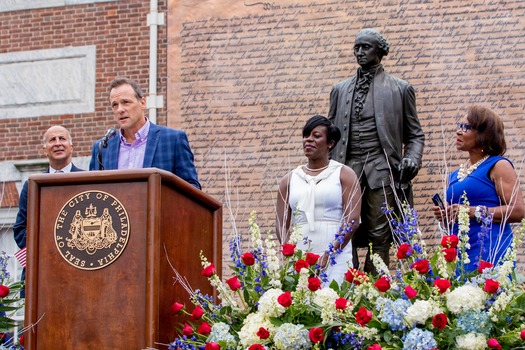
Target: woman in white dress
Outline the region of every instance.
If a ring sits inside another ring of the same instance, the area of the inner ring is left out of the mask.
[[[280,243],[288,243],[290,239],[290,228],[295,225],[302,234],[303,239],[293,243],[300,249],[313,252],[321,256],[320,263],[321,268],[325,268],[329,281],[335,280],[339,283],[343,282],[344,274],[352,264],[352,256],[351,237],[358,228],[361,204],[361,192],[358,179],[354,171],[347,166],[329,159],[329,153],[341,138],[340,130],[325,117],[317,115],[308,120],[303,129],[303,151],[308,160],[307,164],[299,166],[281,179],[277,200],[277,233]],[[329,249],[340,251],[335,256],[335,265],[330,260]],[[348,225],[344,235],[336,236],[344,225]]]

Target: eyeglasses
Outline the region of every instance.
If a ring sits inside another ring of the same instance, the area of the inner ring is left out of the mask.
[[[469,124],[467,123],[457,123],[457,130],[461,130],[464,133],[468,131],[469,130],[474,130],[476,129]]]

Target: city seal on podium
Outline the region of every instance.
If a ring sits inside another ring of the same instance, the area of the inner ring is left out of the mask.
[[[100,191],[87,191],[78,194],[67,201],[58,214],[54,227],[55,243],[61,255],[70,265],[83,270],[95,270],[103,268],[114,262],[123,252],[129,240],[130,226],[129,219],[126,209],[118,199],[108,193]]]

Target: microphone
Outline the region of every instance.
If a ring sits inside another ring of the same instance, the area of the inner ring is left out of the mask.
[[[102,148],[107,148],[108,144],[108,140],[116,134],[117,130],[113,128],[109,128],[106,132],[104,136],[102,137],[101,142],[98,143],[98,153],[97,158],[99,166],[99,170],[104,170],[104,167],[102,161]]]
[[[117,132],[115,128],[112,128],[108,129],[102,139],[101,144],[102,142],[102,147],[107,148],[108,144],[108,140],[114,136],[115,136],[116,132]]]

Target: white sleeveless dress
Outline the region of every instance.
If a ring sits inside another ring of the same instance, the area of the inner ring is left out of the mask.
[[[343,219],[342,189],[340,174],[343,164],[331,160],[327,169],[315,176],[307,175],[300,166],[292,172],[289,191],[289,203],[291,210],[297,214],[292,216],[292,224],[298,226],[304,237],[311,241],[309,250],[321,256],[335,240],[335,236],[341,226]],[[337,264],[329,267],[327,272],[330,282],[335,279],[339,284],[343,282],[344,274],[352,264],[352,247],[350,241],[344,248],[342,253],[337,255],[336,260]],[[297,247],[303,250],[307,250],[309,246],[302,241],[297,243]]]

